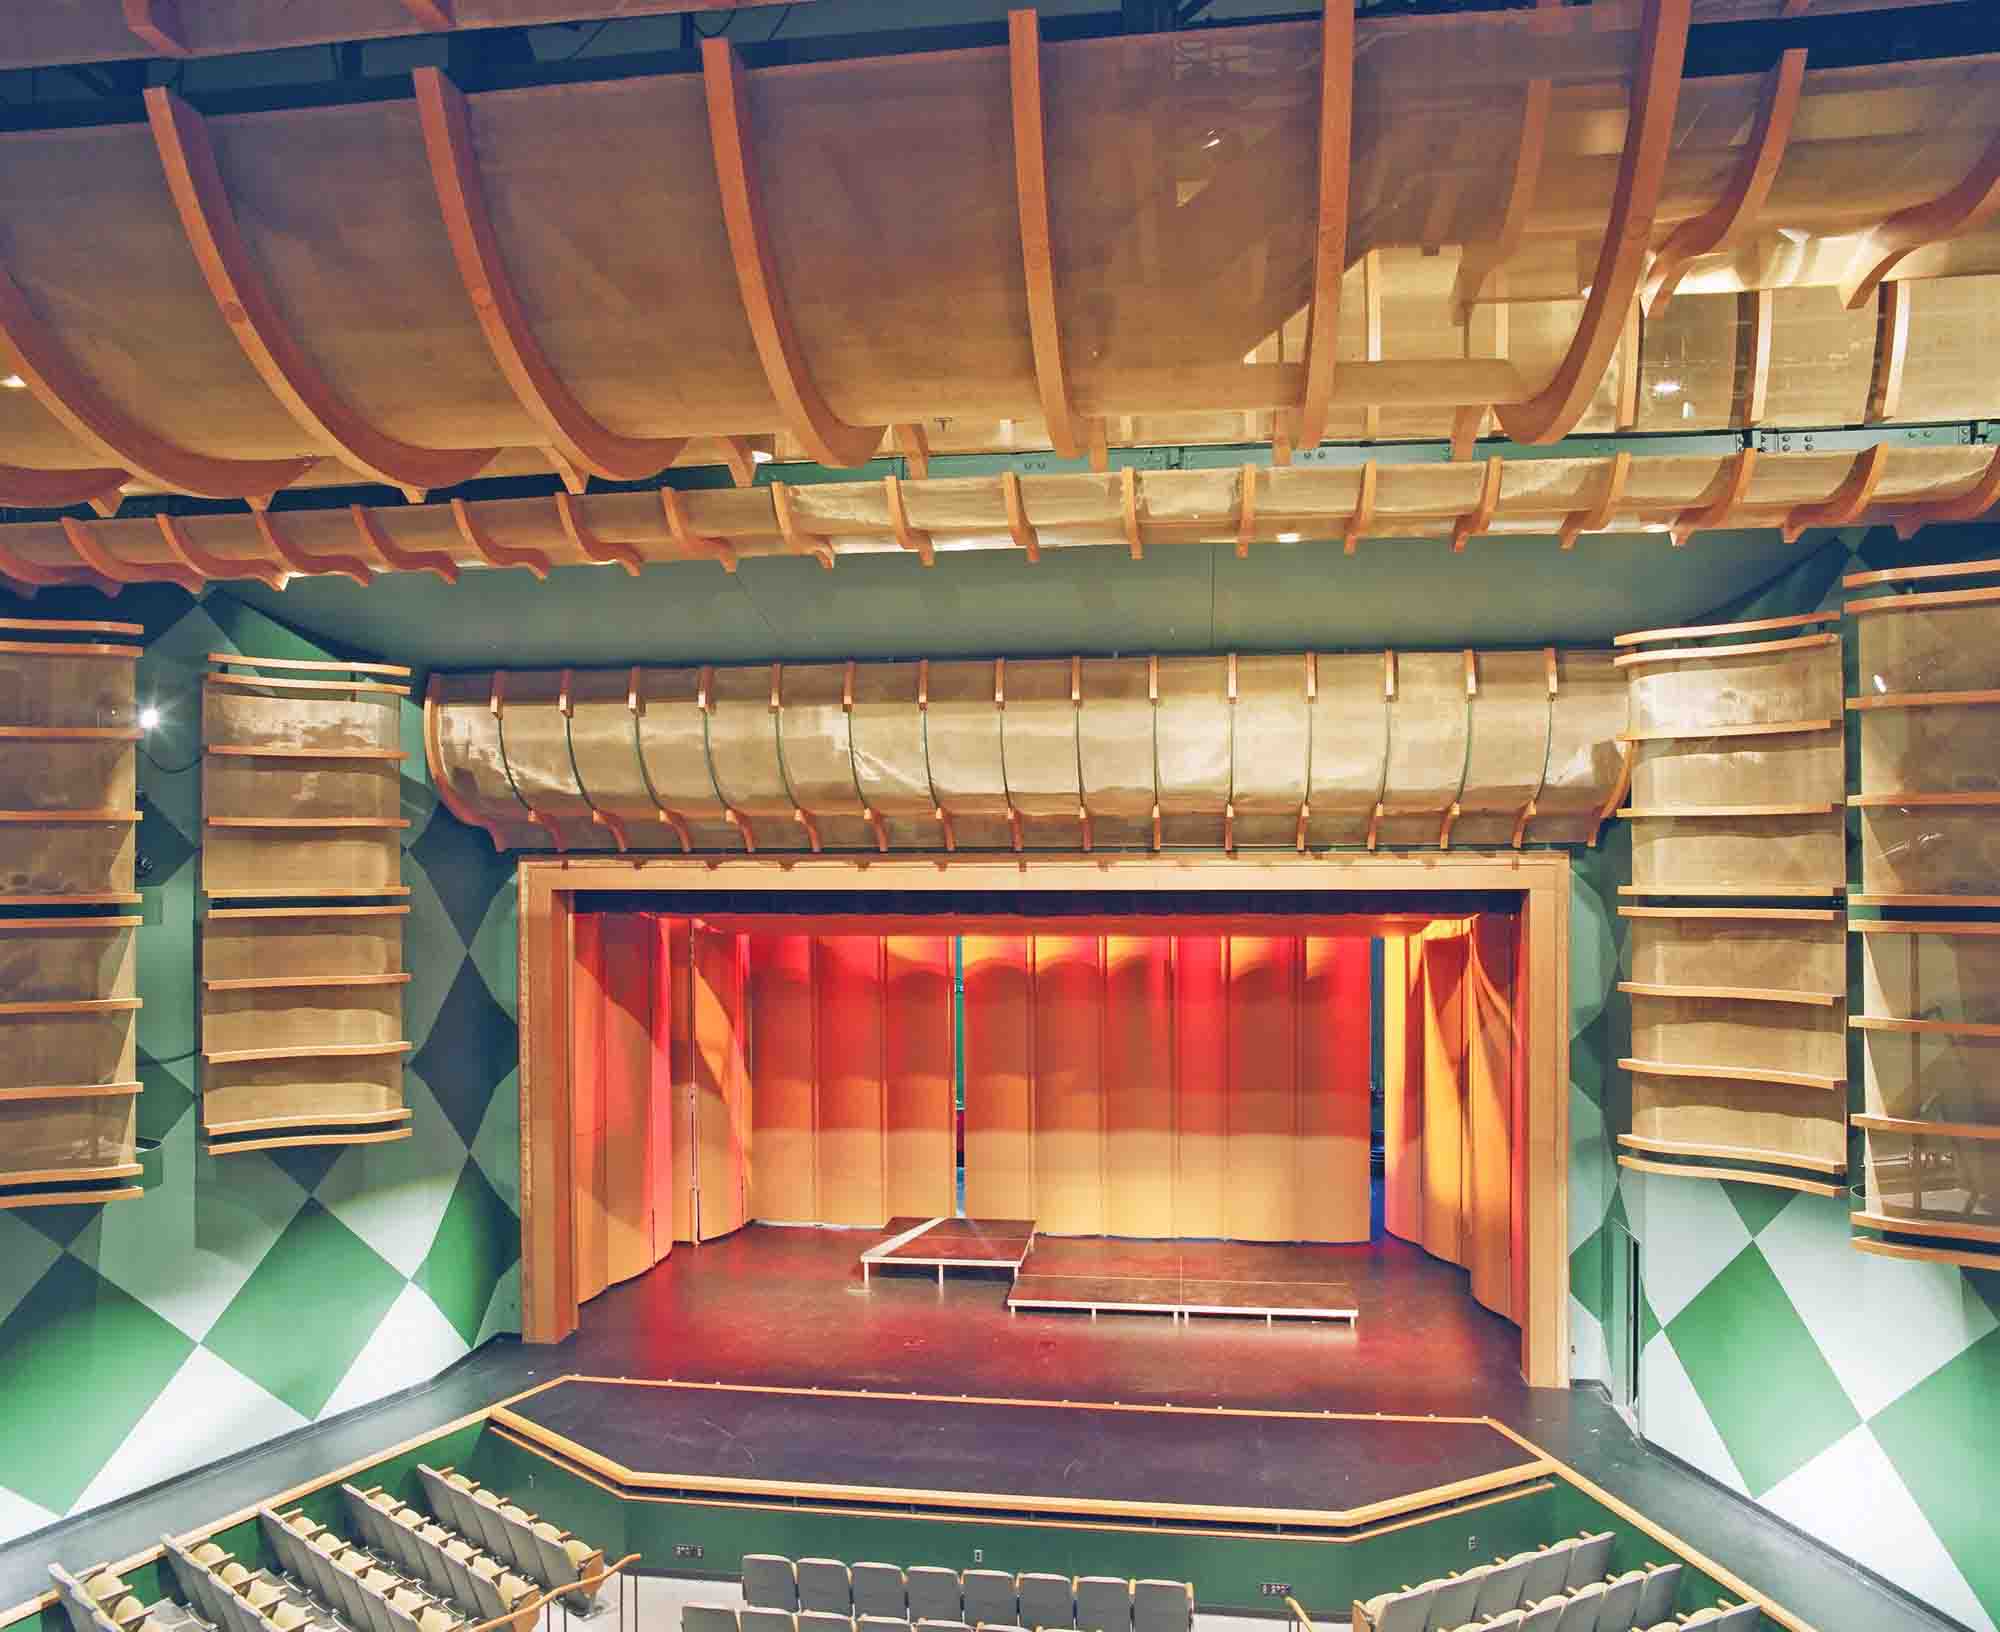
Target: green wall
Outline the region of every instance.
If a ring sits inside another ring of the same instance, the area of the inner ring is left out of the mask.
[[[1629,1126],[1629,1085],[1613,1062],[1629,1049],[1629,1015],[1608,990],[1623,943],[1614,889],[1630,870],[1594,877],[1580,865],[1573,918],[1572,1271],[1579,1339],[1576,1375],[1618,1383],[1616,1341],[1623,1303],[1615,1222],[1627,1224],[1641,1244],[1637,1423],[1645,1438],[1963,1623],[1990,1632],[2000,1617],[2000,1550],[1994,1547],[2000,1468],[1990,1451],[2000,1439],[2000,1273],[1869,1257],[1850,1248],[1849,1203],[1749,1184],[1643,1175],[1616,1167],[1605,1133]],[[1881,529],[1835,538],[1754,597],[1721,610],[1718,618],[1777,616],[1840,605],[1842,573],[1932,560],[1995,557],[1991,529],[1930,530],[1911,548]],[[1850,1094],[1860,1104],[1860,1059],[1850,1063]],[[1854,1137],[1851,1171],[1860,1178],[1860,1136]],[[1599,1007],[1579,1034],[1574,1016]]]
[[[493,1334],[519,1329],[514,863],[438,807],[425,767],[418,702],[403,704],[406,919],[406,1097],[414,1112],[412,1138],[394,1144],[207,1156],[199,1150],[196,961],[200,834],[200,682],[212,650],[309,659],[333,655],[218,591],[193,604],[179,591],[146,588],[81,614],[147,624],[138,695],[163,711],[140,759],[143,924],[138,938],[140,1134],[162,1141],[159,1183],[141,1198],[97,1207],[0,1212],[0,1542],[428,1379]],[[24,615],[60,615],[53,604],[35,604]]]

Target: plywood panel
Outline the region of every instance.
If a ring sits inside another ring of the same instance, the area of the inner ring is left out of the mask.
[[[1423,1154],[1424,1036],[1421,941],[1400,935],[1383,941],[1383,992],[1384,1142],[1385,1146],[1384,1223],[1389,1233],[1421,1245],[1423,1234]]]
[[[749,1125],[749,1095],[742,1049],[744,979],[742,937],[699,926],[691,929],[693,1069],[698,1197],[697,1236],[704,1241],[732,1232],[746,1222]]]
[[[1996,767],[2000,767],[2000,707],[1920,707],[1870,710],[1861,713],[1860,787],[1867,791],[1991,791],[1996,785]]]
[[[1101,1075],[1104,1016],[1102,941],[1098,936],[1037,936],[1033,938],[1035,1193],[1035,1216],[1039,1229],[1054,1234],[1098,1234],[1104,1231],[1104,1098]]]
[[[1511,1231],[1514,1045],[1512,1004],[1514,920],[1485,912],[1473,919],[1466,989],[1466,1180],[1465,1241],[1473,1298],[1488,1308],[1512,1319]]]
[[[1466,1140],[1465,1098],[1466,983],[1469,959],[1468,937],[1462,935],[1428,937],[1420,943],[1424,971],[1423,994],[1424,1051],[1423,1244],[1429,1253],[1455,1263],[1465,1263],[1464,1231]]]
[[[651,940],[648,963],[652,986],[653,1025],[649,1041],[649,1100],[651,1215],[651,1252],[655,1263],[669,1256],[676,1238],[676,1215],[685,1205],[681,1174],[685,1161],[684,1101],[674,1069],[675,982],[667,920],[658,914],[641,914]]]
[[[2000,645],[1992,641],[1993,609],[1987,604],[1975,602],[1916,610],[1875,613],[1857,618],[1859,695],[2000,690]]]
[[[1104,1228],[1109,1234],[1157,1238],[1175,1235],[1176,1136],[1174,1066],[1178,1019],[1174,1012],[1172,942],[1164,936],[1106,936],[1105,941],[1103,1060],[1104,1122]]]
[[[945,1216],[955,1212],[956,1158],[952,938],[947,936],[894,936],[885,938],[884,1100],[886,1189],[883,1206],[888,1216]]]
[[[1926,1225],[1939,1227],[1939,1233],[1967,1231],[1975,1239],[2000,1242],[2000,1137],[1966,1137],[1919,1135],[1870,1128],[1867,1139],[1866,1192],[1868,1211],[1905,1222],[1920,1233]]]
[[[1300,943],[1303,960],[1299,1017],[1297,1136],[1294,1179],[1299,1239],[1319,1241],[1367,1241],[1371,1234],[1370,1157],[1370,980],[1368,939],[1352,937],[1307,937]]]
[[[0,1182],[39,1182],[43,1174],[75,1174],[79,1179],[135,1173],[138,1167],[134,1158],[136,1098],[119,1097],[51,1102],[0,1103]]]
[[[572,1200],[571,1217],[574,1236],[576,1297],[583,1303],[603,1292],[611,1280],[608,1261],[604,1056],[605,962],[603,943],[604,914],[572,914],[570,1114]]]
[[[1771,991],[1800,991],[1845,997],[1846,986],[1846,934],[1840,921],[1818,922],[1764,918],[1721,919],[1649,917],[1632,921],[1630,937],[1632,980],[1643,985],[1718,986]]]
[[[1840,647],[1831,643],[1806,648],[1734,658],[1725,655],[1636,665],[1630,669],[1631,725],[1635,732],[1673,731],[1694,732],[1715,727],[1811,720],[1840,720],[1844,707]]]
[[[1183,935],[1174,937],[1176,1154],[1174,1194],[1174,1234],[1186,1238],[1216,1238],[1226,1234],[1225,1199],[1227,1176],[1229,1025],[1222,936]]]
[[[816,1102],[814,940],[802,934],[754,934],[749,937],[749,1019],[751,1036],[752,1088],[749,1205],[753,1218],[784,1222],[819,1221],[822,1217],[815,1184]]]
[[[1629,803],[1633,808],[1819,803],[1838,805],[1844,796],[1843,737],[1838,725],[1830,730],[1767,736],[1694,739],[1640,744],[1633,769]]]
[[[830,936],[815,938],[815,1027],[818,1040],[818,1136],[816,1144],[818,1211],[823,1223],[877,1225],[885,1223],[884,1133],[882,940],[871,936]]]
[[[1295,1173],[1297,1033],[1297,942],[1295,938],[1236,935],[1225,942],[1228,1003],[1227,1187],[1224,1199],[1225,1234],[1239,1240],[1288,1240],[1298,1238]]]
[[[202,1078],[202,1118],[206,1132],[229,1132],[233,1124],[279,1121],[298,1127],[344,1123],[389,1122],[402,1107],[402,1057],[386,1055],[203,1064]]]
[[[604,1178],[607,1276],[614,1285],[653,1267],[653,1151],[651,1143],[653,944],[650,924],[635,913],[618,913],[606,917],[601,940],[604,952],[603,1093]]]
[[[1632,1126],[1638,1149],[1774,1163],[1819,1164],[1819,1171],[1836,1171],[1846,1157],[1845,1098],[1837,1090],[1695,1077],[1664,1077],[1635,1073],[1632,1078]]]
[[[1317,697],[1312,708],[1309,841],[1315,846],[1361,843],[1365,838],[1375,806],[1381,800],[1388,747],[1389,720],[1384,681],[1384,657],[1378,653],[1320,654],[1317,658]]]
[[[1862,888],[1867,893],[1979,896],[2000,896],[2000,826],[1994,806],[1915,805],[1862,808],[1860,814]]]
[[[1866,1103],[1869,1113],[1893,1118],[1986,1126],[2000,1129],[2000,1100],[1991,1087],[2000,1077],[2000,1037],[1869,1030],[1863,1033]]]
[[[1446,811],[1456,799],[1464,781],[1469,737],[1469,710],[1463,653],[1406,652],[1395,654],[1396,688],[1389,705],[1388,757],[1382,799],[1386,813],[1377,835],[1383,844],[1437,845]]]
[[[212,912],[203,922],[202,975],[209,980],[259,978],[369,975],[394,973],[402,970],[402,929],[408,906],[333,909],[308,917],[231,917]]]
[[[1680,1065],[1806,1073],[1835,1078],[1845,1078],[1846,1030],[1842,1008],[1729,999],[1632,996],[1632,1047],[1636,1058]]]
[[[963,942],[965,997],[965,1130],[966,1212],[973,1217],[1029,1218],[1035,1216],[1032,1073],[1034,1044],[1029,939],[1023,936],[965,936]]]
[[[1834,893],[1846,887],[1843,827],[1837,813],[1827,816],[1717,818],[1642,818],[1632,821],[1632,882],[1637,889],[1697,891],[1706,888],[1738,895],[1779,889],[1788,892]]]

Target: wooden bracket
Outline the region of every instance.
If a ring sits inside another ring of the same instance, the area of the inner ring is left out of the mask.
[[[1383,654],[1383,692],[1385,701],[1394,701],[1397,695],[1398,683],[1398,669],[1396,655],[1393,649],[1386,649]]]
[[[1026,519],[1019,476],[1010,470],[1002,473],[1000,478],[1010,533],[1016,545],[1024,551],[1030,564],[1040,563],[1041,555],[1038,532]]]
[[[318,556],[308,554],[290,543],[264,508],[252,507],[253,523],[267,549],[293,573],[309,575],[327,574],[345,576],[365,588],[371,583],[373,575],[370,568],[358,558],[332,555]]]
[[[1225,854],[1233,854],[1235,849],[1234,840],[1234,825],[1235,815],[1233,800],[1225,801],[1224,814],[1223,847]]]
[[[1131,559],[1135,561],[1143,560],[1144,546],[1138,510],[1137,472],[1133,466],[1124,466],[1120,472],[1121,509],[1125,536]]]
[[[406,572],[431,571],[447,583],[457,584],[460,568],[453,557],[441,552],[405,551],[395,544],[365,506],[355,504],[350,506],[350,514],[364,546],[372,551],[388,570]]]
[[[1531,798],[1520,810],[1512,832],[1511,847],[1516,850],[1523,848],[1529,824],[1537,812],[1537,802]]]
[[[1235,552],[1238,559],[1247,558],[1250,544],[1256,530],[1257,466],[1246,463],[1241,467]]]
[[[2000,206],[2000,135],[1992,139],[1971,171],[1957,186],[1939,198],[1896,213],[1867,235],[1856,253],[1839,290],[1848,310],[1860,310],[1892,271],[1911,252],[1926,245],[1970,232],[1985,222]]]
[[[1491,524],[1501,488],[1503,460],[1496,455],[1487,459],[1477,502],[1474,509],[1460,516],[1454,526],[1452,534],[1453,553],[1462,553],[1469,539],[1483,534]]]
[[[815,818],[803,808],[795,806],[793,814],[795,822],[805,829],[811,853],[818,854],[822,851],[821,839]]]
[[[806,531],[798,522],[789,485],[774,480],[768,487],[779,532],[791,554],[816,558],[822,567],[831,571],[834,565],[834,551],[828,538],[823,535]]]
[[[176,563],[155,567],[142,567],[121,560],[98,542],[89,524],[68,516],[58,518],[67,541],[83,566],[104,580],[121,585],[162,581],[175,583],[192,595],[199,595],[206,578],[198,571]]]
[[[1358,542],[1374,524],[1377,483],[1377,463],[1372,457],[1362,465],[1357,503],[1343,530],[1343,552],[1350,556],[1356,553]]]
[[[1560,531],[1560,548],[1564,551],[1573,550],[1579,535],[1586,532],[1595,533],[1606,529],[1614,516],[1631,468],[1632,455],[1625,450],[1612,455],[1603,495],[1590,509],[1571,513],[1563,522]]]
[[[1490,242],[1465,245],[1452,295],[1454,321],[1461,326],[1466,326],[1490,276],[1515,253],[1532,207],[1543,161],[1552,97],[1552,80],[1540,78],[1527,82],[1524,92],[1519,139],[1498,232]]]
[[[1455,800],[1444,813],[1440,832],[1439,849],[1449,851],[1453,826],[1461,813],[1462,806]]]
[[[927,530],[913,528],[909,523],[900,478],[892,474],[884,477],[887,505],[892,528],[900,549],[918,554],[924,568],[936,565],[932,536]]]
[[[1162,815],[1160,806],[1156,801],[1151,808],[1151,847],[1153,852],[1158,853],[1162,848]]]
[[[277,591],[284,588],[286,575],[283,569],[261,559],[228,559],[217,556],[197,545],[180,518],[160,512],[155,519],[169,552],[186,567],[206,578],[215,580],[254,579]]]
[[[1306,851],[1311,813],[1309,800],[1300,804],[1295,823],[1295,850],[1302,854]]]
[[[1768,289],[1745,291],[1738,296],[1739,330],[1743,337],[1740,350],[1742,387],[1732,413],[1732,422],[1740,428],[1753,428],[1762,423],[1767,411],[1774,322],[1774,292]]]
[[[1693,532],[1724,526],[1740,503],[1753,477],[1757,459],[1757,449],[1746,447],[1736,454],[1721,477],[1722,490],[1714,500],[1704,505],[1683,509],[1669,528],[1675,548],[1684,547]]]
[[[578,510],[575,498],[568,491],[557,491],[554,498],[560,524],[564,533],[581,554],[594,563],[622,566],[629,576],[638,577],[644,561],[636,548],[630,544],[609,542],[600,539],[589,529]]]
[[[474,552],[490,566],[497,569],[516,568],[527,570],[540,581],[546,581],[551,565],[546,555],[539,551],[502,545],[491,539],[475,520],[463,499],[452,498],[450,507],[461,536]]]
[[[727,539],[695,534],[686,516],[684,500],[676,489],[665,487],[658,490],[670,535],[677,547],[687,556],[697,559],[706,558],[716,560],[726,572],[733,574],[737,571],[738,558],[734,547]]]
[[[1463,650],[1463,673],[1465,694],[1468,699],[1474,699],[1478,693],[1478,678],[1476,654],[1470,647]]]
[[[726,463],[736,487],[746,489],[755,485],[755,474],[758,461],[748,439],[744,437],[731,435],[719,438]]]
[[[1887,462],[1888,450],[1886,444],[1878,444],[1857,455],[1846,476],[1825,501],[1797,505],[1787,516],[1782,526],[1782,535],[1786,543],[1794,542],[1807,527],[1840,527],[1858,520],[1868,509]],[[1884,285],[1885,289],[1902,287],[1898,285]]]
[[[1385,812],[1384,806],[1379,800],[1372,808],[1366,832],[1366,848],[1371,854],[1377,850],[1380,825]]]
[[[881,817],[872,807],[863,806],[862,814],[869,826],[874,837],[878,853],[887,854],[889,847],[889,842],[886,827]]]
[[[591,818],[593,824],[605,828],[611,834],[617,851],[622,854],[629,850],[629,838],[626,824],[622,819],[593,806]]]
[[[922,481],[929,477],[930,450],[926,434],[920,423],[899,423],[893,426],[894,438],[907,463],[909,475]]]
[[[175,0],[122,0],[123,20],[128,31],[158,55],[184,59],[191,54]]]

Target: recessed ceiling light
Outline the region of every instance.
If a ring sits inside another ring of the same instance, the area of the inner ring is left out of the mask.
[[[1302,535],[1297,532],[1281,532],[1277,535],[1277,541],[1281,543],[1296,543],[1301,541]]]
[[[1655,382],[1652,388],[1654,395],[1662,397],[1670,397],[1678,395],[1682,389],[1682,383],[1676,379],[1663,379]]]
[[[26,383],[23,377],[18,374],[9,374],[0,379],[0,386],[9,389],[26,389]]]

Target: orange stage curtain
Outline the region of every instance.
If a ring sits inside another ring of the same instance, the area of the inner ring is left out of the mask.
[[[1434,1255],[1459,1264],[1465,1263],[1462,1225],[1465,1185],[1465,1058],[1466,1036],[1464,993],[1469,955],[1466,936],[1426,937],[1420,944],[1424,993],[1423,1247]]]
[[[1466,1003],[1466,1106],[1463,1241],[1475,1299],[1501,1315],[1512,1313],[1512,1155],[1511,1146],[1514,1043],[1512,1001],[1513,925],[1492,913],[1474,918],[1468,944]]]
[[[671,1242],[694,1241],[695,1121],[691,926],[688,918],[659,915],[656,919],[661,1005],[656,1011],[655,1047],[656,1071],[665,1071],[669,1090],[664,1103],[656,1102],[656,1111],[666,1119],[670,1131],[662,1146],[671,1152],[671,1209],[668,1224]]]
[[[751,1136],[749,1083],[744,1056],[745,1014],[745,937],[696,924],[691,930],[693,1079],[694,1083],[698,1239],[706,1241],[740,1228],[747,1219],[748,1145]]]
[[[883,944],[880,937],[816,937],[813,946],[814,987],[817,1007],[814,1026],[819,1038],[817,1162],[818,1220],[836,1224],[881,1225],[890,1216],[885,1206],[883,1052]]]
[[[1369,1170],[1370,1118],[1370,1028],[1369,941],[1363,937],[1314,937],[1301,941],[1303,963],[1298,1010],[1299,1047],[1296,1161],[1297,1232],[1301,1239],[1320,1241],[1366,1241],[1371,1233]]]
[[[890,1216],[945,1217],[955,1212],[956,1170],[952,940],[951,936],[890,936],[884,941],[883,1032],[885,1215]]]
[[[1175,1005],[1173,999],[1172,943],[1166,937],[1112,936],[1105,937],[1102,1072],[1104,1095],[1104,1232],[1128,1237],[1165,1238],[1176,1235]]]
[[[748,937],[748,1013],[752,1070],[749,1211],[754,1218],[784,1222],[810,1222],[822,1219],[816,1185],[818,1114],[813,939],[805,935],[754,934]]]
[[[608,1286],[645,1272],[671,1249],[673,1202],[672,1085],[663,1038],[656,1028],[656,995],[660,988],[660,944],[653,920],[638,914],[582,915],[573,918],[572,1133],[573,1217],[578,1300],[594,1297]]]
[[[1215,1238],[1226,1234],[1225,1209],[1228,1119],[1227,1102],[1229,1013],[1225,983],[1223,937],[1184,935],[1173,938],[1173,958],[1176,1126],[1178,1131],[1174,1192],[1174,1235],[1183,1238]]]
[[[1094,1235],[1104,1231],[1102,1036],[1104,1006],[1099,936],[1038,936],[1033,938],[1033,1046],[1032,1096],[1034,1217],[1040,1230],[1055,1234]]]
[[[1035,1218],[1033,1091],[1033,1010],[1030,942],[1026,936],[965,936],[963,942],[965,1001],[964,1005],[966,1212],[975,1218]]]
[[[1417,1244],[1422,1244],[1423,1023],[1421,1006],[1422,968],[1418,939],[1399,936],[1384,940],[1383,1031],[1385,1177],[1384,1182],[1384,1221],[1387,1232]]]
[[[1295,1227],[1296,1049],[1296,941],[1288,937],[1234,936],[1225,944],[1228,996],[1227,1181],[1225,1196],[1225,1233],[1234,1240],[1280,1241],[1300,1238]]]

